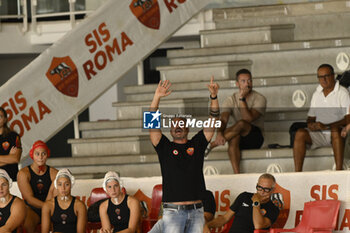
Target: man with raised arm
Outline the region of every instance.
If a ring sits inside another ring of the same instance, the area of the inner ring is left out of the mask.
[[[257,149],[261,147],[264,141],[263,133],[264,123],[264,118],[266,107],[266,98],[261,94],[253,90],[253,82],[251,72],[246,69],[241,69],[236,74],[236,86],[238,87],[239,91],[226,98],[222,105],[222,112],[220,118],[222,125],[217,131],[216,139],[207,147],[206,156],[210,151],[210,150],[218,146],[223,145],[227,142],[228,144],[228,153],[234,173],[240,173],[241,150],[248,149]],[[228,123],[231,115],[233,119],[233,123],[230,127]]]
[[[163,231],[166,233],[178,232],[176,233],[195,233],[202,232],[204,223],[203,206],[201,198],[206,189],[203,172],[204,152],[214,133],[214,128],[205,128],[201,130],[191,139],[187,139],[189,130],[186,126],[186,119],[182,118],[173,118],[170,131],[173,141],[171,141],[162,133],[160,129],[150,129],[150,139],[158,155],[162,173],[163,193]],[[171,94],[170,87],[171,83],[167,80],[163,82],[161,80],[155,92],[150,108],[151,111],[156,111],[159,105],[160,99]],[[210,117],[217,118],[220,114],[217,96],[219,87],[217,83],[214,83],[213,76],[208,87],[210,94]]]

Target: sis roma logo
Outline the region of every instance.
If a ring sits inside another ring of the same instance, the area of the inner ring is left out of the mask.
[[[75,64],[69,56],[64,57],[53,57],[51,64],[49,68],[46,73],[46,76],[55,87],[59,91],[63,94],[72,97],[77,97],[78,95],[79,82],[78,75],[78,71]]]
[[[291,198],[290,191],[284,188],[277,183],[276,184],[275,188],[271,197],[272,202],[280,209],[280,212],[278,217],[276,221],[272,226],[272,228],[283,228],[285,225],[288,219],[290,211]]]
[[[160,26],[160,8],[158,3],[157,0],[132,0],[131,4],[129,6],[130,10],[143,25],[152,29],[154,29],[158,30]],[[186,0],[163,0],[166,7],[169,13],[173,13],[175,9],[177,9],[178,5],[186,2]]]
[[[131,11],[142,24],[149,28],[158,30],[160,26],[160,12],[159,5],[157,1],[158,0],[132,0],[131,4],[129,6]]]

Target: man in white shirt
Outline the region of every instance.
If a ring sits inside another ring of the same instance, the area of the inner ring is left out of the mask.
[[[339,83],[335,79],[334,70],[332,66],[328,64],[323,64],[318,67],[317,74],[319,85],[313,95],[307,120],[308,127],[305,129],[300,129],[296,132],[293,150],[295,169],[298,172],[302,170],[305,154],[307,146],[312,149],[327,146],[332,146],[336,165],[336,170],[342,170],[344,153],[344,141],[341,136],[341,129],[346,125],[346,120],[349,116],[350,97],[347,89],[339,85]]]

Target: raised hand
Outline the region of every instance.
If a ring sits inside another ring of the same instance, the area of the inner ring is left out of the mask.
[[[155,92],[155,96],[162,97],[164,97],[170,95],[172,91],[169,90],[170,86],[171,88],[171,82],[170,84],[169,80],[165,80],[164,82],[160,81]]]
[[[220,86],[216,83],[214,83],[214,76],[211,76],[211,79],[210,84],[207,85],[210,92],[211,97],[216,97],[218,93],[219,87]]]

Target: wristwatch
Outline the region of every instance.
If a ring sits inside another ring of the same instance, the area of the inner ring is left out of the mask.
[[[253,202],[252,206],[255,207],[256,207],[260,206],[260,202],[256,201],[254,202]]]
[[[244,97],[238,99],[241,101],[246,101],[246,98]]]

